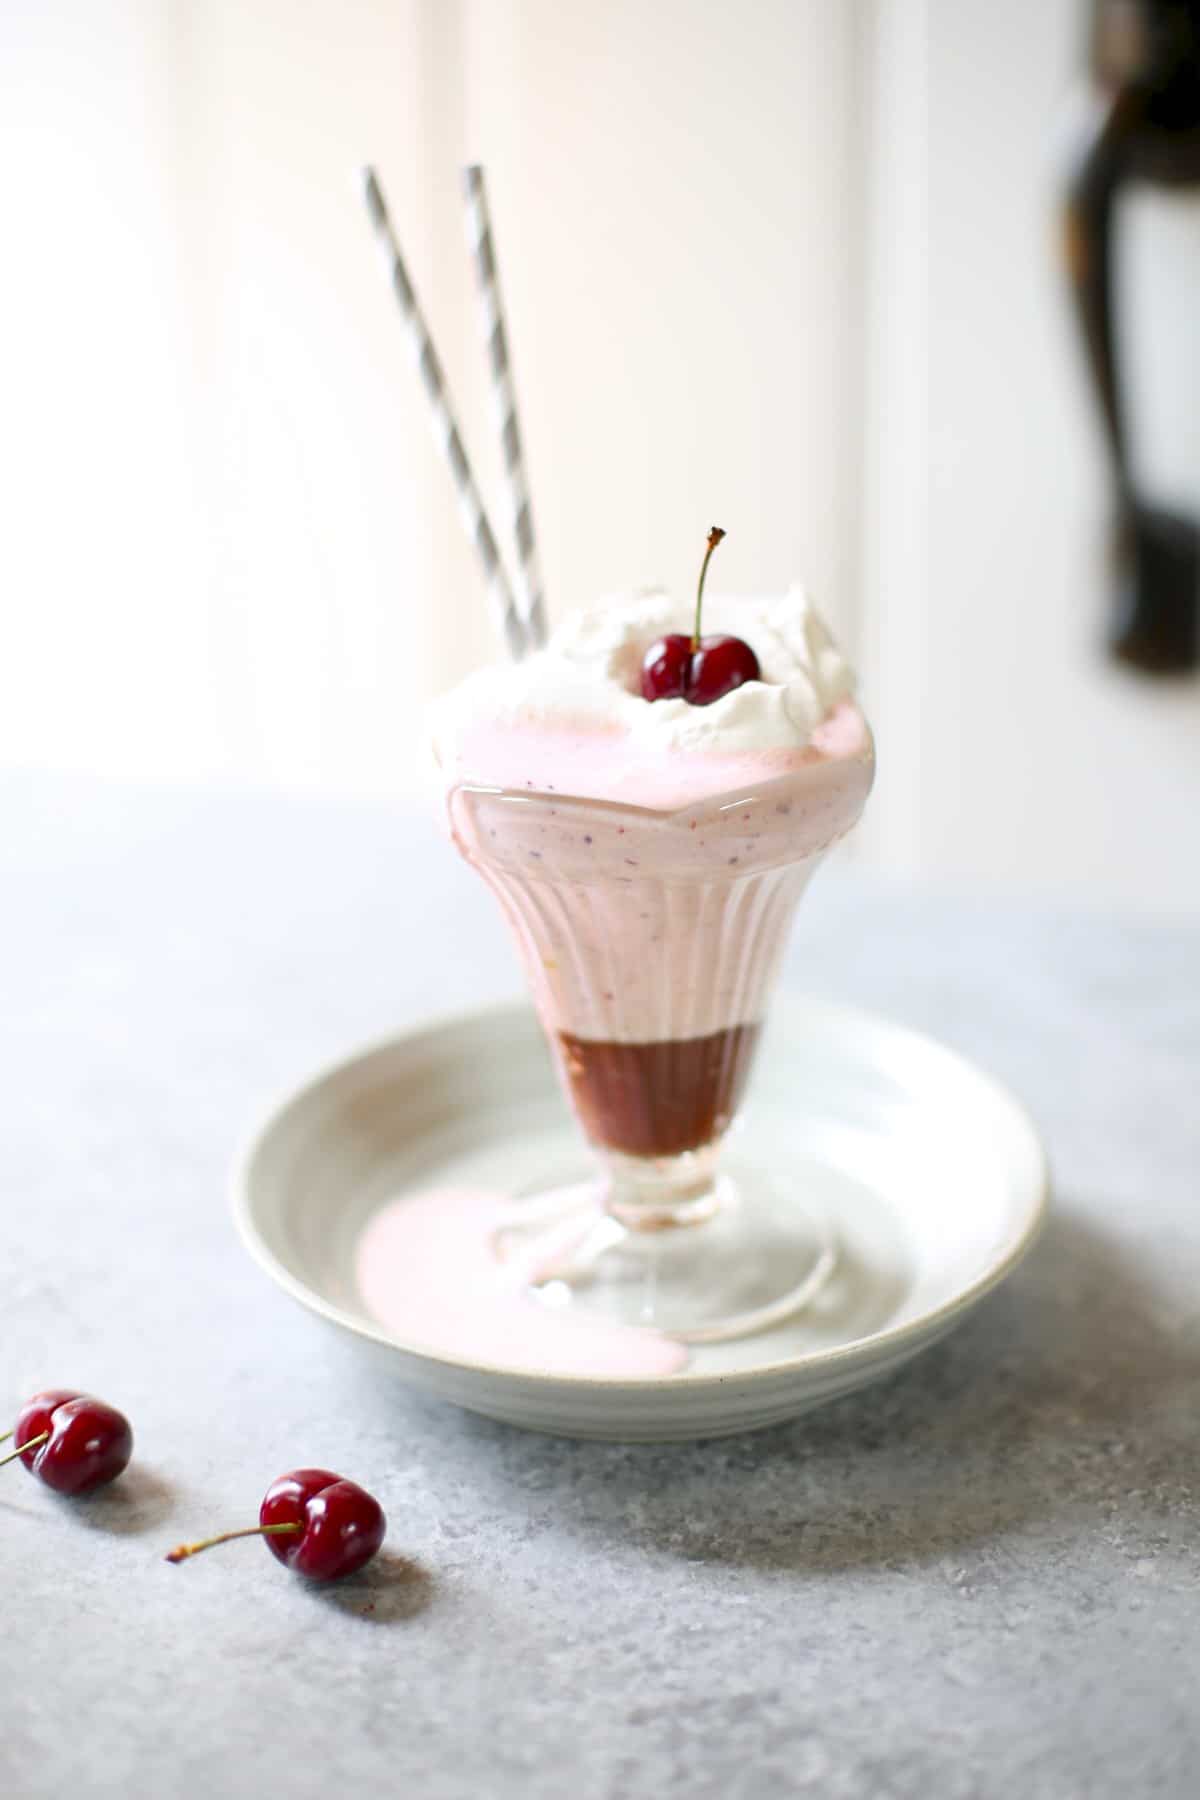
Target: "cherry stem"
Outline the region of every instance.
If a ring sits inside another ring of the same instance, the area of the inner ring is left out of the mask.
[[[4,1442],[15,1435],[13,1430],[11,1429],[0,1434],[0,1442]]]
[[[0,1459],[0,1468],[20,1457],[27,1451],[47,1441],[50,1435],[49,1431],[46,1431],[14,1449],[7,1455]],[[5,1436],[12,1436],[13,1432],[8,1432]]]
[[[203,1540],[178,1545],[165,1556],[165,1560],[176,1565],[191,1556],[214,1546],[238,1539],[259,1535],[280,1534],[305,1530],[302,1522],[284,1523],[246,1528],[227,1532]]]
[[[701,641],[701,614],[702,600],[706,576],[710,559],[715,549],[726,534],[721,528],[713,527],[710,531],[707,542],[707,547],[700,571],[697,592],[694,625],[691,647],[693,653],[699,650]]]

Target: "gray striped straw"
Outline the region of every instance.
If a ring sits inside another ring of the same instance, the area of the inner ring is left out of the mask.
[[[454,481],[461,515],[481,560],[496,621],[512,657],[522,658],[530,644],[474,477],[470,467],[449,398],[444,374],[393,230],[383,193],[374,169],[368,166],[362,174],[365,203],[387,265],[392,288],[406,326],[428,399],[434,436],[446,459]]]
[[[468,239],[476,267],[495,406],[518,554],[518,593],[528,637],[535,646],[541,646],[546,636],[544,601],[497,268],[482,167],[474,165],[464,170]]]

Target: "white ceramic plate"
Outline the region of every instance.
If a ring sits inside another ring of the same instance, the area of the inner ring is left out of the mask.
[[[581,1437],[653,1440],[713,1436],[777,1423],[886,1375],[949,1331],[1020,1261],[1038,1233],[1048,1201],[1046,1159],[1029,1117],[998,1084],[934,1041],[878,1018],[828,1003],[792,999],[765,1037],[732,1161],[746,1169],[761,1163],[794,1179],[798,1198],[826,1210],[837,1224],[839,1271],[810,1310],[768,1333],[695,1351],[686,1370],[663,1378],[601,1378],[503,1366],[437,1351],[372,1320],[357,1286],[354,1249],[370,1221],[399,1195],[432,1188],[486,1186],[509,1192],[579,1159],[578,1142],[532,1013],[513,1006],[427,1023],[329,1069],[285,1101],[258,1130],[234,1176],[234,1206],[241,1235],[252,1256],[289,1295],[355,1337],[424,1391],[512,1424]]]

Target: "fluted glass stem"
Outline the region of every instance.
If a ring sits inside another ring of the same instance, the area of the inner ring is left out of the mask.
[[[716,1142],[672,1157],[646,1159],[609,1151],[601,1154],[604,1173],[603,1202],[606,1212],[630,1231],[647,1232],[700,1225],[712,1218],[721,1204],[717,1172],[720,1145]]]

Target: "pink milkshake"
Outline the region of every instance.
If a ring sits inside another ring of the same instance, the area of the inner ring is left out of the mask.
[[[687,612],[660,594],[613,604],[570,619],[543,650],[516,665],[479,671],[438,705],[434,734],[455,845],[495,892],[510,925],[570,1103],[604,1165],[604,1178],[528,1210],[496,1248],[528,1262],[532,1287],[555,1302],[582,1304],[695,1341],[739,1334],[785,1315],[810,1288],[818,1253],[810,1225],[784,1195],[757,1196],[719,1174],[716,1154],[742,1099],[795,906],[823,855],[856,824],[873,780],[873,741],[853,697],[853,676],[802,590],[769,601],[713,601],[705,621],[752,647],[757,674],[704,705],[679,696],[648,701],[641,691],[642,664],[663,635],[686,630]]]

